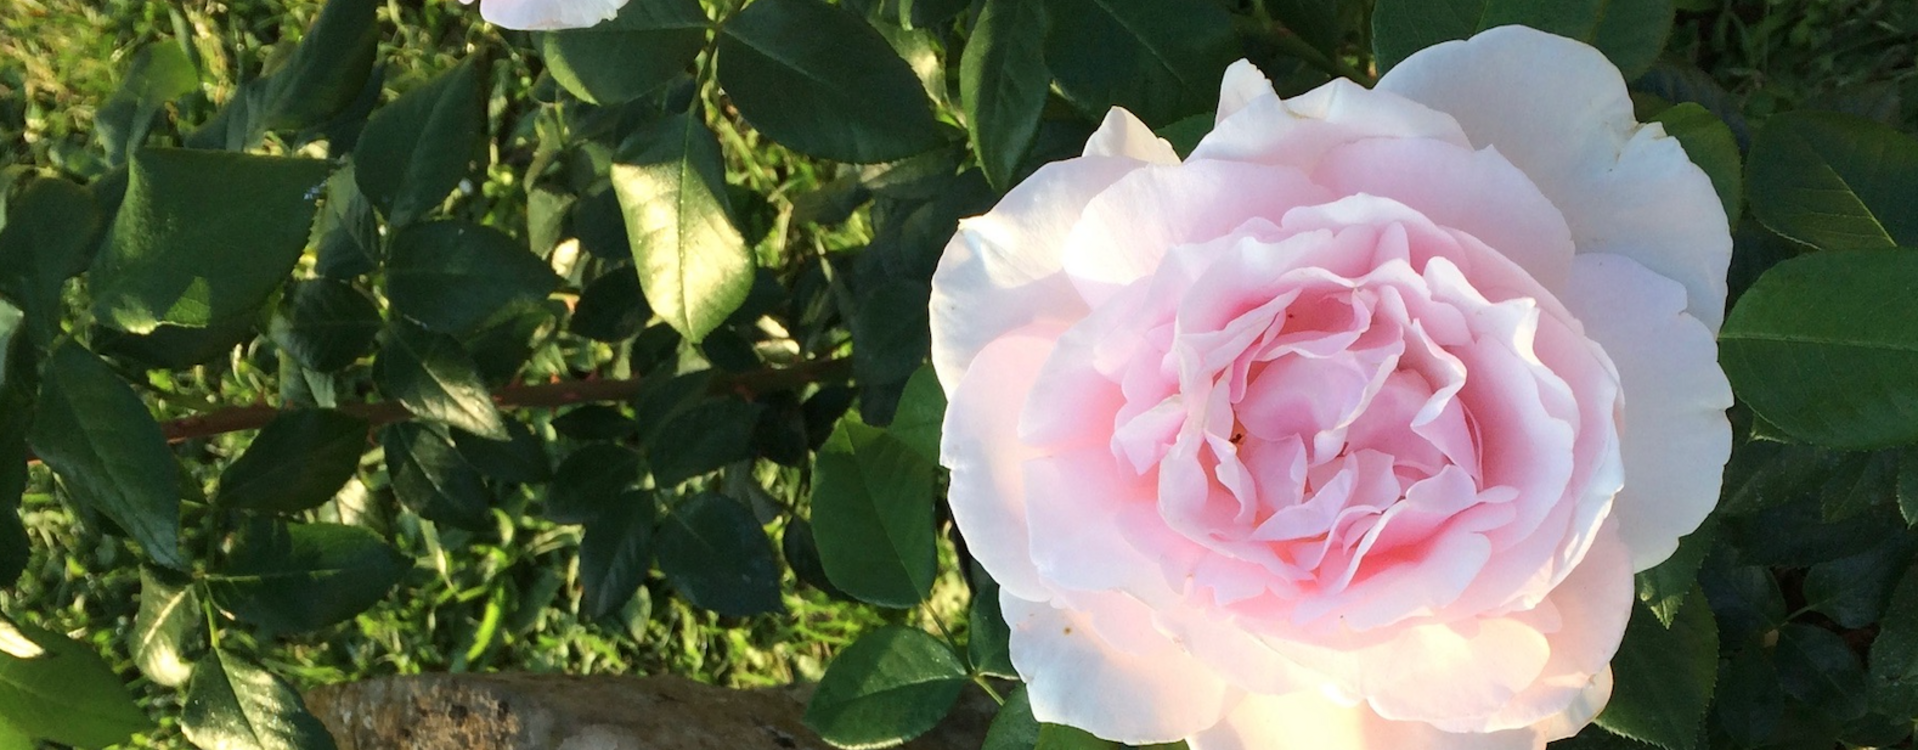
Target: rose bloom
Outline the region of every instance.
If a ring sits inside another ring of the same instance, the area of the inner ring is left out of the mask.
[[[554,30],[591,27],[601,22],[612,19],[628,0],[482,0],[480,9],[482,17],[490,23],[505,28],[523,30]],[[471,4],[477,0],[459,0],[463,4]]]
[[[972,553],[1000,584],[1013,657],[1037,718],[1135,744],[1187,739],[1193,749],[1540,748],[1587,725],[1610,697],[1610,662],[1634,605],[1633,573],[1664,560],[1713,508],[1730,447],[1730,389],[1715,359],[1731,245],[1725,213],[1708,178],[1657,124],[1637,124],[1621,74],[1593,47],[1530,29],[1508,26],[1415,53],[1369,90],[1340,79],[1288,101],[1244,61],[1226,72],[1214,129],[1184,161],[1129,113],[1115,108],[1078,158],[1045,165],[986,214],[963,222],[932,279],[933,362],[950,400],[941,459],[951,468],[950,507]]]

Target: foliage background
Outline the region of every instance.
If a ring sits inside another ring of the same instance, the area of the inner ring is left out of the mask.
[[[623,128],[614,109],[587,105],[555,83],[538,36],[486,27],[472,9],[443,1],[389,0],[377,7],[382,102],[418,90],[470,61],[481,68],[482,157],[436,213],[494,227],[531,246],[558,275],[550,291],[520,305],[529,318],[515,381],[622,379],[668,362],[742,370],[815,358],[851,357],[867,420],[882,425],[916,361],[913,349],[855,321],[863,303],[828,278],[807,280],[832,257],[856,280],[880,255],[936,251],[952,218],[990,206],[992,187],[977,173],[955,173],[961,157],[864,168],[798,154],[747,125],[716,85],[679,83],[669,96],[698,100],[723,158],[723,193],[759,266],[772,272],[785,329],[752,335],[752,321],[704,347],[682,346],[625,297],[607,291],[627,249],[617,217],[570,200],[610,200],[594,182],[613,146],[556,148],[570,129]],[[627,572],[628,600],[593,582],[582,526],[553,520],[547,484],[486,479],[491,508],[472,529],[424,520],[396,500],[390,466],[378,447],[364,453],[338,496],[303,517],[373,527],[409,560],[396,593],[341,623],[297,633],[215,624],[222,649],[245,653],[300,687],[395,673],[511,669],[589,673],[677,673],[735,687],[820,679],[833,653],[890,623],[965,639],[971,621],[961,551],[942,529],[936,577],[923,604],[882,609],[850,601],[784,547],[774,605],[732,617],[692,604],[666,575],[643,564]],[[1730,518],[1691,563],[1716,616],[1716,715],[1703,739],[1713,747],[1830,747],[1834,735],[1860,746],[1910,734],[1896,706],[1850,704],[1890,699],[1868,689],[1864,654],[1917,547],[1906,534],[1839,537],[1901,501],[1896,455],[1839,453],[1780,441],[1741,409],[1741,427],[1754,435],[1731,467],[1727,502],[1760,518]],[[198,82],[163,102],[149,142],[179,143],[287,58],[320,15],[321,0],[15,0],[0,9],[0,175],[0,195],[40,173],[84,183],[110,177],[125,158],[126,88],[140,51],[174,46]],[[1895,0],[1682,0],[1661,56],[1634,85],[1648,115],[1672,101],[1693,101],[1723,120],[1742,152],[1773,116],[1805,108],[1844,111],[1909,134],[1918,128],[1918,6]],[[67,489],[36,463],[19,509],[31,550],[18,583],[0,594],[0,611],[19,622],[74,636],[100,652],[158,724],[131,745],[180,747],[181,691],[156,682],[135,664],[142,560],[110,520],[64,500]],[[363,399],[378,377],[364,358],[322,380],[294,378],[266,314],[259,325],[190,355],[177,341],[113,350],[115,365],[158,421],[187,419],[233,405]],[[831,380],[767,399],[805,443],[797,460],[771,460],[780,436],[749,428],[757,456],[725,454],[694,483],[745,502],[775,541],[786,540],[812,492],[808,461],[855,395]],[[628,403],[515,409],[548,470],[588,445],[641,445],[647,416]],[[1369,3],[1342,2],[1328,50],[1316,53],[1287,38],[1252,35],[1251,49],[1288,94],[1369,59]],[[893,22],[889,3],[850,2],[893,36],[947,127],[962,123],[959,64],[947,52],[971,16],[914,35]],[[192,438],[173,447],[189,506],[219,492],[221,476],[257,433],[242,431]],[[1739,224],[1734,290],[1801,248],[1751,218]],[[1055,97],[1027,162],[1074,153],[1091,127]],[[65,287],[66,325],[92,333],[86,288]],[[1248,0],[1215,3],[1243,17],[1313,4]],[[319,156],[302,136],[268,135],[258,150]],[[206,511],[208,558],[216,557],[233,515]],[[1777,550],[1779,526],[1815,527],[1808,545]],[[1865,516],[1814,512],[1853,497]],[[907,219],[937,202],[924,227]],[[823,294],[802,311],[790,297]],[[86,334],[106,354],[110,338]],[[309,255],[295,276],[315,272]]]

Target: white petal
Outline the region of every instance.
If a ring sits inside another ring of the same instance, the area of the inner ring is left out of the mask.
[[[956,384],[945,416],[940,461],[952,469],[948,500],[955,521],[964,534],[970,553],[1006,591],[1030,599],[1048,599],[1050,590],[1040,578],[1030,554],[1022,463],[1037,453],[1017,439],[1018,414],[1032,382],[1056,340],[1057,329],[1041,325],[1000,336],[979,353],[977,366]]]
[[[989,213],[964,220],[947,246],[932,279],[931,311],[932,361],[949,396],[983,347],[1006,333],[1038,321],[1075,321],[1086,314],[1086,306],[1061,272],[1061,254],[1065,239],[1089,200],[1123,176],[1145,164],[1128,158],[1088,157],[1046,164],[1007,194]]]
[[[1571,282],[1563,301],[1584,326],[1588,336],[1602,346],[1618,368],[1624,402],[1620,441],[1625,485],[1615,499],[1613,513],[1631,553],[1633,570],[1644,570],[1668,557],[1682,536],[1694,530],[1716,504],[1732,437],[1725,412],[1732,404],[1732,391],[1719,365],[1713,333],[1687,310],[1685,289],[1631,259],[1615,255],[1587,254],[1575,259]]]
[[[1215,114],[1215,124],[1222,123],[1257,100],[1278,98],[1269,79],[1248,60],[1241,59],[1229,66],[1222,79],[1219,105]]]
[[[1151,630],[1150,611],[1115,594],[1075,600],[1071,611],[1002,594],[1002,610],[1011,629],[1010,652],[1015,667],[1025,681],[1035,719],[1074,726],[1106,739],[1135,745],[1176,741],[1215,724],[1239,694],[1173,642]],[[1117,648],[1100,634],[1116,627],[1124,627],[1132,650]],[[1133,623],[1104,623],[1099,620],[1136,619]]]
[[[504,28],[524,30],[554,30],[590,27],[614,17],[627,0],[484,0],[481,7],[482,15],[487,21]]]
[[[1380,717],[1363,705],[1345,706],[1310,690],[1280,695],[1248,695],[1221,723],[1187,739],[1191,750],[1543,750],[1546,741],[1530,728],[1487,733],[1447,733],[1423,723],[1390,721]]]
[[[1507,706],[1484,723],[1487,728],[1510,728],[1529,725],[1541,730],[1548,740],[1573,735],[1602,709],[1610,694],[1609,663],[1616,652],[1632,610],[1635,588],[1627,550],[1617,534],[1615,523],[1607,522],[1596,534],[1593,544],[1572,572],[1550,594],[1545,604],[1533,612],[1515,613],[1512,617],[1530,619],[1541,629],[1550,629],[1551,655],[1539,680],[1515,697]]]
[[[1707,176],[1688,160],[1680,145],[1657,125],[1637,126],[1625,84],[1618,70],[1596,49],[1572,40],[1516,25],[1487,30],[1468,40],[1442,43],[1415,53],[1383,76],[1378,86],[1452,115],[1477,147],[1494,146],[1528,175],[1564,212],[1579,252],[1623,254],[1686,287],[1689,313],[1715,332],[1722,321],[1731,244],[1724,210]]]
[[[1041,541],[1030,550],[1041,576],[1050,586],[1090,591],[1121,590],[1150,601],[1169,601],[1173,596],[1160,565],[1130,545],[1118,523],[1123,514],[1156,506],[1156,487],[1120,465],[1109,447],[1098,446],[1030,459],[1024,463],[1027,515],[1032,536]]]
[[[1179,163],[1179,158],[1169,142],[1155,135],[1152,130],[1130,112],[1122,108],[1113,107],[1098,128],[1088,140],[1083,155],[1125,157],[1155,164],[1170,165]]]
[[[1312,169],[1322,155],[1334,147],[1365,139],[1381,137],[1437,139],[1462,146],[1470,143],[1452,117],[1400,96],[1368,89],[1341,78],[1292,99],[1280,101],[1267,82],[1246,66],[1243,75],[1227,75],[1217,125],[1195,148],[1187,161],[1212,160],[1237,161]]]

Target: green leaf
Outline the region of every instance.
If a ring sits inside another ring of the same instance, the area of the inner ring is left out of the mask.
[[[693,605],[731,618],[783,611],[779,590],[780,573],[768,540],[749,510],[737,501],[710,491],[687,498],[671,511],[662,522],[654,542],[660,570],[684,599]]]
[[[656,513],[653,495],[642,491],[629,491],[620,495],[615,501],[604,503],[591,524],[587,526],[580,544],[579,565],[584,594],[582,603],[586,616],[596,619],[606,617],[620,610],[643,582],[652,564],[652,546]]]
[[[88,275],[95,316],[120,329],[145,334],[164,324],[203,328],[254,312],[293,270],[304,248],[329,166],[320,160],[172,149],[142,149],[133,156],[126,193],[106,242]]]
[[[991,723],[983,742],[981,750],[1033,750],[1039,740],[1040,724],[1033,716],[1025,686],[1021,684],[1005,697],[1005,701]]]
[[[125,163],[129,153],[144,143],[155,115],[168,103],[198,89],[200,84],[199,74],[180,43],[170,40],[145,44],[134,53],[119,90],[101,106],[95,118],[95,136],[105,150],[107,165],[119,166]]]
[[[653,92],[685,72],[705,45],[707,28],[712,25],[697,0],[646,0],[626,3],[614,19],[586,28],[543,33],[537,35],[541,54],[553,79],[576,97],[595,104],[619,104]]]
[[[485,529],[492,525],[492,493],[485,485],[475,464],[467,460],[442,428],[415,422],[398,422],[381,429],[381,440],[393,489],[401,503],[425,519],[471,530]]]
[[[262,125],[271,130],[303,129],[321,125],[350,108],[368,85],[376,62],[380,35],[375,11],[383,5],[379,0],[328,0],[311,29],[304,35],[284,65],[274,71],[265,83]]]
[[[383,599],[411,566],[412,562],[367,528],[323,523],[293,524],[259,524],[239,536],[235,549],[206,575],[207,588],[215,604],[238,619],[286,633],[304,632],[347,620]]]
[[[222,473],[215,504],[229,508],[243,508],[288,513],[314,508],[330,500],[355,473],[367,445],[368,422],[361,418],[334,410],[310,409],[282,412],[260,431],[244,453]]]
[[[1799,440],[1837,448],[1864,449],[1887,447],[1918,441],[1918,380],[1909,376],[1918,366],[1918,329],[1908,323],[1918,318],[1918,252],[1907,250],[1823,251],[1781,262],[1765,273],[1737,302],[1720,334],[1720,359],[1735,390],[1757,414]]]
[[[648,444],[647,455],[655,484],[661,487],[671,487],[734,462],[750,459],[752,455],[752,436],[763,406],[733,397],[719,397],[700,402],[678,413],[667,422],[661,434],[670,438]]]
[[[946,395],[931,365],[923,365],[911,375],[900,398],[893,420],[887,427],[892,436],[909,447],[931,464],[938,465],[944,416],[947,405]]]
[[[288,683],[251,660],[227,651],[215,650],[197,664],[190,684],[179,724],[187,738],[200,747],[222,750],[332,750],[336,745],[323,724],[307,710],[298,692]]]
[[[839,590],[826,575],[810,523],[803,518],[793,517],[788,522],[781,534],[781,554],[799,582],[812,586],[836,598],[850,600],[850,596]]]
[[[1004,191],[1012,186],[1018,165],[1031,146],[1049,90],[1050,76],[1044,60],[1044,42],[1049,26],[1044,3],[1031,0],[986,0],[966,45],[960,72],[961,95],[973,149],[979,156],[982,170],[995,188]]]
[[[1009,644],[1010,630],[1002,615],[999,586],[983,569],[975,565],[972,571],[972,595],[969,607],[967,653],[969,663],[975,672],[1010,679],[1017,679],[1018,675],[1010,659]]]
[[[471,330],[513,302],[542,300],[560,281],[545,263],[528,251],[524,244],[495,229],[461,221],[447,220],[412,225],[401,230],[391,239],[386,278],[387,295],[395,311],[433,330],[457,335]]]
[[[856,380],[864,385],[896,384],[905,382],[928,359],[930,348],[929,319],[929,288],[921,283],[903,280],[891,280],[861,293],[858,303],[857,314],[850,327],[854,342],[854,367]]]
[[[286,296],[284,305],[271,324],[270,334],[273,342],[305,368],[322,372],[333,372],[351,365],[367,352],[375,340],[382,324],[376,303],[363,292],[344,282],[326,279],[297,282]]]
[[[160,428],[133,390],[100,359],[71,341],[53,351],[44,367],[36,415],[28,438],[34,453],[59,474],[73,498],[103,512],[144,547],[147,555],[163,566],[183,570],[189,567],[179,548],[179,498],[175,490],[178,469]]]
[[[656,313],[689,341],[697,342],[719,325],[746,299],[753,283],[754,260],[726,207],[722,160],[715,137],[695,118],[681,113],[644,127],[629,139],[620,159],[611,167],[611,178],[625,221],[641,286]]]
[[[573,524],[592,524],[606,508],[616,504],[626,491],[638,481],[640,468],[639,455],[630,449],[613,443],[592,443],[573,451],[560,465],[548,490],[544,517],[556,523]]]
[[[1843,628],[1862,629],[1879,622],[1901,573],[1910,561],[1918,540],[1905,535],[1891,535],[1873,548],[1854,555],[1813,565],[1806,573],[1803,583],[1804,608],[1824,615]]]
[[[1673,625],[1679,612],[1697,585],[1699,569],[1717,541],[1716,523],[1708,518],[1705,523],[1681,540],[1678,550],[1663,562],[1636,575],[1637,598],[1649,608],[1667,628]]]
[[[1676,14],[1671,0],[1561,0],[1544,4],[1527,0],[1379,0],[1373,11],[1372,39],[1380,73],[1390,69],[1417,50],[1448,40],[1465,39],[1480,31],[1510,24],[1521,24],[1588,43],[1605,53],[1630,82],[1648,69],[1665,46]]]
[[[1783,236],[1825,250],[1918,246],[1918,142],[1887,126],[1863,118],[1838,113],[1799,111],[1772,116],[1755,138],[1749,155],[1747,180],[1752,212],[1764,225]]]
[[[1243,54],[1229,17],[1217,4],[1203,0],[1045,0],[1052,22],[1046,42],[1045,60],[1061,92],[1090,120],[1101,120],[1112,106],[1125,107],[1152,128],[1167,125],[1183,117],[1212,109],[1216,103],[1223,71]]]
[[[844,748],[883,747],[910,740],[933,728],[949,712],[968,680],[964,665],[944,642],[916,628],[889,626],[863,636],[837,656],[829,666],[805,712],[804,722],[829,742]]]
[[[1909,715],[1918,708],[1918,566],[1908,566],[1903,570],[1879,625],[1880,630],[1873,642],[1869,654],[1869,677],[1875,693],[1875,703],[1881,704],[1877,708]]]
[[[569,322],[569,329],[574,333],[603,342],[617,342],[636,335],[653,313],[645,298],[637,275],[627,268],[614,268],[596,278],[583,289]]]
[[[151,727],[153,722],[141,711],[117,676],[91,647],[60,635],[28,624],[0,622],[0,637],[0,723],[32,737],[88,748],[118,744]]]
[[[195,639],[204,638],[205,620],[194,585],[166,571],[142,566],[140,600],[129,644],[132,655],[141,672],[154,682],[167,687],[178,687],[185,684],[192,673],[192,662],[186,657]]]
[[[1673,750],[1692,750],[1696,745],[1706,710],[1710,704],[1718,669],[1718,631],[1711,611],[1705,607],[1682,608],[1668,628],[1647,607],[1636,605],[1618,653],[1613,660],[1614,689],[1610,702],[1596,720],[1599,725],[1612,732]]]
[[[1168,142],[1180,158],[1186,158],[1206,136],[1214,129],[1216,117],[1213,112],[1205,112],[1183,118],[1156,130],[1155,134]]]
[[[399,402],[414,414],[490,439],[505,440],[510,438],[472,359],[454,338],[426,330],[406,321],[396,321],[389,329],[378,358],[375,378],[382,392]]]
[[[718,37],[718,81],[731,102],[754,128],[781,144],[808,155],[840,161],[870,163],[898,160],[936,147],[944,141],[927,98],[913,72],[876,30],[852,13],[818,0],[757,0],[727,20]]]
[[[856,598],[877,605],[902,609],[916,606],[928,596],[937,573],[937,554],[934,540],[933,465],[881,429],[870,427],[848,416],[840,424],[815,457],[811,503],[814,532],[826,573],[835,585]]]
[[[452,70],[408,92],[373,113],[362,132],[354,153],[356,179],[362,192],[395,228],[410,224],[437,208],[469,172],[469,166],[483,150],[486,121],[481,79],[485,55],[472,55]]]
[[[1859,718],[1867,711],[1865,674],[1857,656],[1839,635],[1829,630],[1801,623],[1788,623],[1779,629],[1775,655],[1779,683],[1787,693],[1837,719],[1847,720]]]
[[[1896,498],[1901,514],[1908,525],[1918,525],[1918,446],[1909,446],[1900,451],[1896,489]]]
[[[1116,742],[1102,739],[1084,730],[1061,724],[1041,723],[1033,750],[1120,750],[1123,746]]]
[[[546,452],[545,443],[533,434],[525,424],[516,419],[506,418],[502,422],[511,438],[507,441],[491,440],[453,429],[451,436],[459,452],[471,466],[486,476],[505,482],[528,484],[547,482],[552,476],[552,467]]]
[[[25,316],[34,342],[44,347],[59,333],[63,311],[61,300],[63,282],[88,266],[101,227],[100,209],[86,189],[65,180],[44,178],[32,181],[9,205],[4,226],[0,228],[0,295],[12,301]]]
[[[1743,197],[1743,174],[1739,145],[1729,127],[1710,111],[1695,103],[1685,102],[1665,109],[1650,120],[1662,124],[1667,134],[1678,139],[1689,158],[1707,174],[1720,198],[1731,226],[1737,226],[1740,220]]]

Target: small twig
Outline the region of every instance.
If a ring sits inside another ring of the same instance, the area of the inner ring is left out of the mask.
[[[507,386],[492,394],[493,403],[500,409],[553,408],[578,404],[628,400],[638,392],[643,378],[597,379]],[[716,393],[733,393],[752,400],[763,393],[787,390],[810,383],[843,380],[851,375],[851,360],[842,358],[807,362],[789,367],[718,375],[713,379],[712,390]],[[262,428],[287,409],[264,404],[224,407],[204,414],[167,421],[160,426],[168,443]],[[397,401],[345,403],[336,410],[364,419],[374,428],[413,416]],[[29,463],[39,463],[38,456],[28,455]]]

